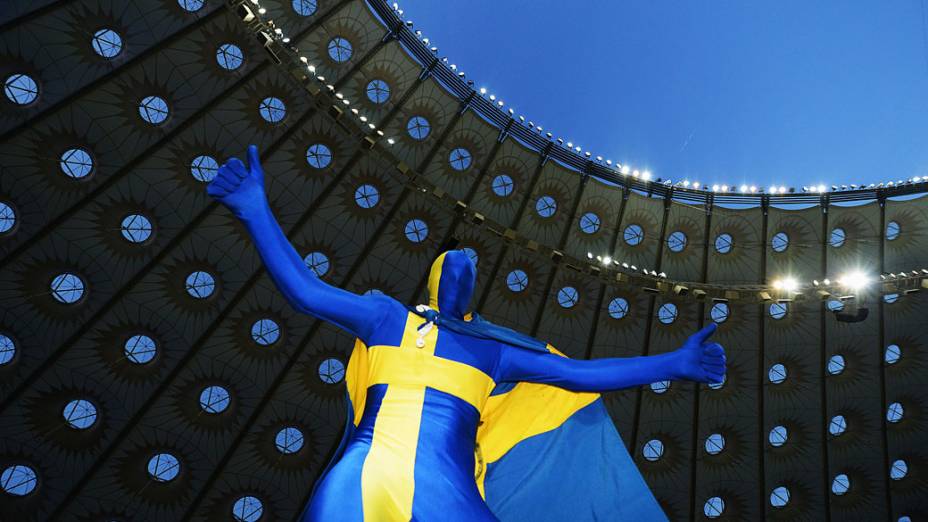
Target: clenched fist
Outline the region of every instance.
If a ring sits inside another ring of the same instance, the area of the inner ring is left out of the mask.
[[[240,219],[256,216],[268,207],[264,187],[264,174],[261,166],[257,146],[251,145],[248,149],[248,168],[237,158],[231,158],[219,168],[217,176],[207,187],[207,193],[212,197],[227,207]]]

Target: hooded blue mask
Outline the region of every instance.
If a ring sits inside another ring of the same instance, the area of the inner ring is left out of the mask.
[[[416,314],[449,330],[460,334],[478,338],[494,340],[505,344],[534,350],[547,352],[546,343],[504,327],[496,325],[484,319],[475,313],[468,314],[467,310],[474,291],[476,278],[476,268],[467,253],[462,250],[451,250],[441,254],[432,264],[428,284],[430,310],[420,311],[410,308]]]
[[[476,270],[468,255],[462,250],[451,250],[441,254],[432,264],[428,283],[429,297],[429,306],[434,310],[438,310],[443,317],[450,317],[463,320],[473,294],[476,278]]]

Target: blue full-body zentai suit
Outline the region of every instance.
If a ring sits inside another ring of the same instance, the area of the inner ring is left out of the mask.
[[[346,433],[335,459],[317,483],[303,520],[412,520],[471,521],[508,519],[556,520],[568,515],[577,520],[610,519],[664,520],[664,515],[628,455],[604,411],[598,393],[669,379],[721,382],[726,362],[721,346],[708,341],[714,324],[693,336],[677,351],[649,357],[575,360],[562,356],[552,347],[467,313],[477,271],[464,251],[453,250],[438,255],[429,275],[429,304],[411,308],[386,295],[359,295],[328,285],[307,268],[276,223],[263,193],[263,174],[255,147],[249,148],[249,168],[235,158],[226,163],[208,189],[210,194],[230,208],[245,224],[277,286],[295,309],[340,327],[358,339],[346,372],[349,412]],[[589,449],[604,447],[598,454]]]

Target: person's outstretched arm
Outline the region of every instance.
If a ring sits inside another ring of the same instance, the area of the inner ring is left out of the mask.
[[[307,266],[289,242],[274,217],[264,191],[264,177],[257,148],[253,145],[248,148],[248,169],[238,158],[232,158],[221,166],[216,177],[207,187],[208,194],[231,210],[244,224],[253,240],[268,271],[278,288],[292,306],[297,310],[333,324],[366,341],[373,330],[379,324],[387,310],[384,298],[377,296],[361,296],[325,283]]]
[[[588,360],[571,359],[551,353],[546,353],[508,346],[501,347],[499,364],[497,368],[497,380],[504,382],[532,382],[549,384],[574,391],[589,392],[606,392],[666,380],[689,380],[706,383],[719,383],[725,378],[726,360],[722,346],[708,340],[716,329],[716,324],[712,323],[688,338],[682,347],[674,351],[657,355],[626,358],[604,358]]]

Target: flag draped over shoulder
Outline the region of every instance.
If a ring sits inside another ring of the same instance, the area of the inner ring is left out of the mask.
[[[600,394],[572,392],[549,385],[529,383],[501,383],[494,390],[482,412],[475,449],[475,479],[481,494],[494,514],[502,521],[534,520],[541,521],[633,520],[637,522],[661,521],[667,519],[628,453],[606,410]],[[368,359],[367,347],[358,339],[350,357],[345,376],[348,395],[348,416],[343,440],[331,461],[336,463],[361,419],[367,393]],[[545,350],[563,356],[551,346],[475,317],[472,321],[495,338],[513,333],[519,337],[513,349]]]
[[[530,520],[545,521],[632,520],[638,522],[662,521],[667,519],[628,453],[598,393],[578,393],[543,384],[519,383],[512,386],[500,386],[489,399],[482,413],[477,436],[477,470],[475,474],[478,486],[492,512],[502,521]],[[552,346],[547,349],[561,356]]]

